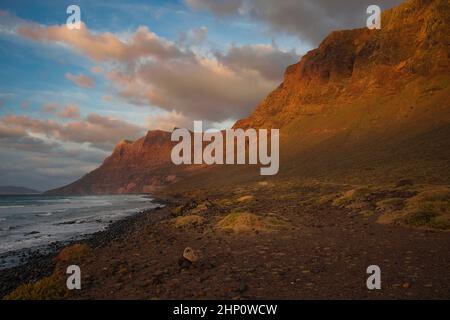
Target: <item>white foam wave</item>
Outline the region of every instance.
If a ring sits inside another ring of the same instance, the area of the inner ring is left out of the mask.
[[[9,205],[7,206],[0,206],[0,209],[13,208],[22,208],[26,206],[22,205]]]

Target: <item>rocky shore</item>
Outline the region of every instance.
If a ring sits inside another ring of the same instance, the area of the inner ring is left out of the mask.
[[[34,282],[40,279],[51,275],[55,267],[55,258],[62,249],[76,243],[80,243],[85,244],[92,248],[97,248],[106,245],[126,232],[145,217],[152,217],[152,214],[161,210],[164,206],[169,204],[168,200],[160,198],[161,199],[154,199],[153,203],[160,205],[155,208],[138,212],[137,213],[114,222],[109,225],[106,230],[97,232],[86,236],[81,240],[76,240],[56,242],[42,248],[35,250],[23,250],[19,253],[15,252],[14,255],[17,255],[22,262],[18,265],[0,270],[0,298],[4,296],[20,285],[26,283]],[[11,254],[9,253],[0,258],[6,259]]]
[[[79,244],[66,247],[56,255],[38,257],[27,265],[0,273],[3,294],[19,284],[32,281],[29,285],[20,287],[7,297],[11,299],[297,299],[450,299],[448,264],[450,260],[450,226],[439,210],[449,202],[450,188],[446,186],[405,184],[366,186],[289,179],[272,181],[251,182],[237,186],[201,189],[180,194],[175,191],[167,195],[170,201],[162,208],[140,213],[111,225],[107,231],[98,233]],[[73,264],[78,265],[82,273],[81,290],[68,291],[65,286],[66,267]],[[381,290],[369,290],[366,285],[367,268],[372,265],[380,266],[381,273]],[[429,210],[438,210],[431,216],[424,216],[421,209],[425,203]]]

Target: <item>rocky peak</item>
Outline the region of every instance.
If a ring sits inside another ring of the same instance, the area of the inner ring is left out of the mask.
[[[399,90],[417,77],[427,77],[450,71],[450,46],[448,34],[450,19],[450,3],[446,0],[411,0],[398,7],[390,9],[382,14],[382,30],[370,30],[366,28],[332,32],[320,45],[317,49],[312,50],[302,57],[301,61],[287,68],[283,83],[264,100],[250,117],[237,122],[235,127],[276,127],[280,128],[301,117],[321,113],[334,104],[338,104],[365,95],[372,95],[378,93],[387,93],[392,90]]]

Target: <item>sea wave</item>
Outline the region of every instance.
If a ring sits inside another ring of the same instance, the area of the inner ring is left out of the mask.
[[[36,200],[36,202],[43,203],[71,203],[71,200],[66,198],[64,199],[50,199]]]
[[[6,206],[0,206],[0,209],[13,208],[22,208],[26,206],[22,205],[8,205]]]
[[[38,216],[45,217],[53,215],[53,212],[46,212],[48,213],[43,213],[35,215]]]
[[[32,250],[37,247],[45,247],[53,242],[64,241],[71,239],[81,239],[96,232],[104,230],[111,223],[139,211],[155,207],[150,198],[126,195],[126,197],[120,196],[75,197],[51,198],[44,196],[35,197],[31,200],[27,198],[19,199],[26,202],[18,209],[4,209],[0,210],[1,215],[0,222],[6,218],[7,222],[1,222],[0,256],[11,251],[26,249]],[[11,202],[12,203],[0,203],[4,206],[11,204],[7,208],[23,204]],[[0,270],[2,267],[2,263],[0,258]]]

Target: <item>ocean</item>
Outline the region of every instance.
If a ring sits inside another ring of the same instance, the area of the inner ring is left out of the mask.
[[[88,235],[105,229],[110,223],[143,210],[158,207],[148,195],[118,195],[96,196],[54,196],[32,195],[9,195],[0,197],[0,269],[11,267],[21,262],[14,253],[26,251],[40,250],[55,242],[74,240],[84,238]]]

